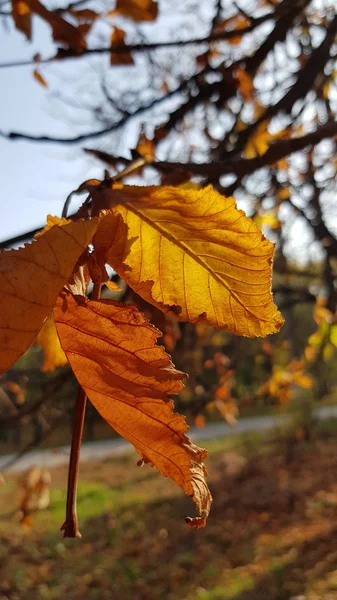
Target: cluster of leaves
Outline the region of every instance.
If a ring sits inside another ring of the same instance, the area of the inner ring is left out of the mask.
[[[210,3],[205,11],[190,0],[177,8],[173,1],[156,3],[152,0],[119,0],[102,14],[93,3],[79,10],[79,2],[51,11],[35,0],[13,0],[12,13],[17,28],[31,38],[31,16],[36,14],[51,25],[54,39],[61,45],[51,58],[35,57],[34,65],[72,58],[79,62],[86,55],[109,56],[109,65],[101,78],[82,79],[92,92],[87,104],[78,103],[100,126],[86,129],[86,133],[66,138],[19,132],[1,134],[12,139],[67,143],[104,138],[101,146],[86,148],[87,155],[106,163],[113,173],[123,168],[125,177],[132,172],[137,183],[156,182],[164,187],[142,188],[92,181],[79,189],[90,191],[94,206],[90,228],[82,245],[83,258],[77,257],[76,278],[72,259],[64,264],[62,284],[70,280],[67,292],[86,298],[89,275],[95,286],[109,283],[104,264],[109,263],[131,290],[125,292],[128,302],[138,305],[163,332],[166,348],[180,357],[179,366],[191,374],[189,390],[198,424],[202,424],[205,407],[216,408],[230,421],[236,416],[236,401],[245,397],[241,380],[247,357],[235,351],[234,344],[213,341],[216,334],[203,331],[204,323],[246,336],[267,335],[281,324],[269,297],[271,246],[260,238],[256,224],[277,244],[274,290],[280,307],[284,307],[290,325],[287,329],[288,352],[282,354],[265,344],[258,348],[256,358],[263,357],[262,380],[250,388],[257,396],[284,403],[294,396],[297,386],[307,389],[314,384],[307,371],[316,367],[321,356],[328,361],[335,347],[337,236],[330,217],[336,190],[336,122],[337,110],[335,52],[337,21],[334,0],[309,2],[288,0],[233,4]],[[319,328],[309,339],[306,348],[298,347],[292,325],[297,304],[314,302],[323,292],[326,315],[316,322]],[[44,370],[63,364],[66,359],[53,332],[53,320],[47,320],[37,339],[47,350]],[[234,200],[227,199],[224,213],[222,198],[209,188],[202,190],[203,183],[212,184],[216,190],[243,202],[253,222],[235,213]],[[303,260],[313,256],[304,279],[288,256],[296,249]],[[130,159],[130,135],[113,135],[136,122]],[[176,12],[175,31],[165,30],[164,16]],[[41,311],[38,329],[27,333],[25,347],[31,343],[48,313]],[[100,210],[111,209],[120,221],[103,220]],[[22,336],[14,345],[13,362],[23,349]],[[178,321],[196,323],[190,336]],[[50,312],[62,285],[47,303]],[[38,291],[29,286],[26,292],[37,298]],[[165,40],[158,43],[158,15],[161,19],[160,37]],[[24,332],[24,317],[14,327]],[[45,78],[36,70],[35,77],[44,84]],[[52,229],[63,228],[62,222],[55,221]],[[178,391],[178,379],[170,392]],[[68,295],[64,304],[72,306]]]
[[[199,516],[187,521],[194,527],[204,526],[212,499],[204,479],[206,471],[202,461],[208,452],[193,445],[186,436],[187,426],[183,417],[173,413],[173,405],[167,396],[181,391],[184,374],[174,368],[163,347],[155,344],[160,333],[135,307],[99,298],[101,284],[110,283],[105,264],[110,265],[126,282],[144,298],[162,311],[179,319],[215,325],[240,335],[263,336],[278,330],[284,321],[273,302],[270,290],[273,247],[253,222],[237,209],[232,199],[223,197],[209,187],[203,190],[184,190],[172,187],[141,188],[121,185],[108,178],[103,181],[87,181],[79,189],[89,191],[92,203],[91,218],[70,220],[49,217],[47,225],[32,244],[21,249],[6,251],[0,255],[1,332],[0,337],[1,373],[11,367],[36,338],[43,344],[54,326],[49,315],[52,311],[63,351],[82,389],[107,422],[119,433],[133,444],[142,457],[141,462],[155,465],[162,473],[175,481],[196,502]],[[64,357],[56,343],[51,346],[62,364]],[[86,298],[90,280],[94,284],[92,301]],[[46,363],[56,359],[47,355]],[[78,213],[83,215],[87,202]],[[65,535],[70,533],[66,522]]]

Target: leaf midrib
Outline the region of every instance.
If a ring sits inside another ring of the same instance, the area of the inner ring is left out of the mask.
[[[121,208],[125,207],[137,216],[141,220],[145,221],[148,225],[164,236],[174,245],[178,247],[187,254],[209,273],[209,274],[219,285],[223,285],[228,292],[243,309],[245,311],[250,314],[256,319],[256,318],[260,321],[269,322],[269,319],[260,318],[249,309],[244,304],[240,299],[235,292],[232,291],[226,281],[217,276],[207,265],[204,261],[203,261],[195,254],[182,242],[173,237],[166,229],[161,227],[154,221],[148,218],[143,212],[139,211],[129,202],[125,202],[124,205],[120,205]],[[118,209],[118,204],[116,208]]]

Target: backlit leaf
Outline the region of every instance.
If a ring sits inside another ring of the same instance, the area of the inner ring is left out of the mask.
[[[136,148],[137,152],[147,160],[151,162],[152,161],[154,160],[155,156],[155,145],[153,140],[149,140],[144,133],[142,133],[138,141]]]
[[[284,138],[287,134],[285,130],[278,132],[273,134],[268,131],[268,126],[269,122],[266,120],[261,123],[257,127],[253,134],[249,138],[245,146],[244,151],[246,158],[254,158],[257,156],[261,156],[266,153],[270,146],[275,140]]]
[[[97,218],[90,221],[79,221],[73,222],[52,217],[46,227],[36,238],[32,243],[16,250],[3,251],[0,255],[0,373],[4,372],[15,363],[31,344],[39,332],[46,318],[52,310],[57,297],[60,292],[69,279],[77,261],[91,240],[99,222]]]
[[[35,344],[41,345],[44,351],[44,362],[41,368],[42,372],[52,371],[56,368],[67,364],[67,359],[60,344],[55,325],[53,316],[51,313],[44,323],[36,339]]]
[[[221,196],[210,186],[203,190],[185,189],[170,187],[148,187],[116,186],[110,193],[112,206],[116,203],[114,210],[120,214],[128,228],[126,244],[121,240],[118,249],[115,244],[110,250],[107,261],[130,286],[147,301],[181,320],[194,322],[203,321],[219,328],[227,329],[237,334],[253,337],[266,335],[278,331],[284,321],[273,302],[271,291],[271,269],[274,245],[266,239],[256,225],[241,211],[236,208],[234,199]]]
[[[194,499],[201,518],[188,520],[192,526],[203,526],[209,511],[211,499],[204,477],[206,472],[202,462],[208,452],[193,445],[185,435],[188,428],[183,417],[173,412],[173,403],[166,395],[178,393],[182,388],[181,380],[185,375],[174,368],[163,347],[155,344],[160,332],[145,319],[143,315],[134,307],[111,301],[77,301],[67,291],[60,295],[54,311],[56,325],[63,349],[80,384],[93,404],[107,422],[121,435],[132,443],[140,454],[144,462],[154,464],[164,476],[169,477]]]

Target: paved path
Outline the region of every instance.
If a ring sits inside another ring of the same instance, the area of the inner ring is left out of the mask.
[[[213,439],[231,434],[237,434],[252,431],[262,431],[269,430],[286,422],[286,416],[261,416],[263,417],[241,418],[235,427],[230,427],[224,422],[207,424],[203,429],[199,429],[192,427],[189,431],[189,438],[200,441]],[[55,449],[48,449],[44,450],[38,449],[30,452],[21,457],[13,464],[8,468],[5,466],[15,458],[15,454],[0,456],[0,471],[13,472],[18,472],[23,471],[35,465],[42,467],[49,468],[67,463],[69,458],[70,446],[66,446]],[[133,446],[122,439],[107,440],[83,443],[81,449],[81,463],[92,459],[103,459],[113,456],[123,455],[134,451]],[[330,406],[326,407],[321,407],[315,410],[315,416],[320,419],[325,419],[337,417],[337,406]]]

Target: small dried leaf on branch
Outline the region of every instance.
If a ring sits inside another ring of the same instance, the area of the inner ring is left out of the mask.
[[[12,0],[12,15],[15,25],[16,29],[22,32],[30,42],[32,33],[32,15],[31,10],[28,4],[23,0]]]
[[[67,12],[79,20],[82,21],[88,22],[92,22],[101,15],[98,13],[90,9],[71,9]]]
[[[34,69],[33,74],[34,78],[44,87],[48,87],[48,85],[46,81],[43,77],[38,70],[39,69]]]
[[[81,54],[86,47],[85,36],[84,38],[85,32],[79,27],[75,26],[54,11],[49,10],[38,0],[27,0],[27,3],[31,12],[39,16],[51,26],[53,33],[53,39],[58,42],[60,42],[70,49],[79,54]]]
[[[120,47],[125,45],[125,37],[126,33],[122,30],[114,26],[110,39],[111,48],[110,59],[110,65],[130,65],[134,64],[134,62],[131,53],[129,52],[122,53],[120,52],[117,53],[112,50],[114,46]]]
[[[130,19],[137,22],[142,21],[153,21],[157,18],[158,14],[158,3],[153,0],[117,0],[116,8],[108,13],[108,16],[121,15]]]

